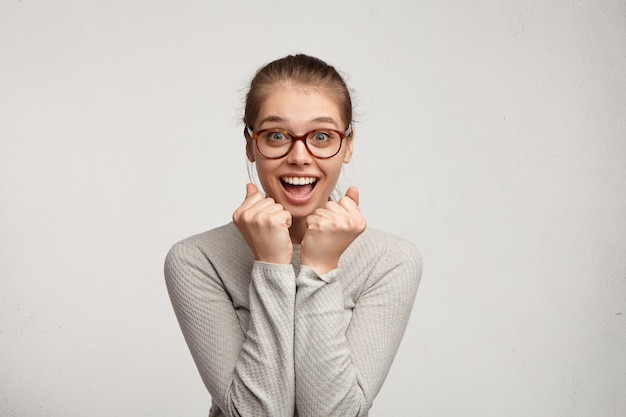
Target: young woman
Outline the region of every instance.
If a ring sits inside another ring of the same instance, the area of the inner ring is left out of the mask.
[[[335,69],[319,59],[303,55],[282,57],[260,69],[253,79],[247,97],[244,117],[247,158],[255,164],[263,193],[254,184],[247,184],[245,200],[233,213],[233,222],[175,244],[165,262],[165,276],[172,303],[190,351],[213,401],[209,416],[312,416],[366,416],[388,372],[409,318],[421,274],[420,257],[411,243],[368,228],[359,208],[359,191],[353,186],[335,202],[330,199],[344,163],[350,162],[353,148],[352,106],[348,87]]]

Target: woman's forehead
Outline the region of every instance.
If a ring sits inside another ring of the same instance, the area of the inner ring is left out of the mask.
[[[338,128],[342,118],[340,108],[334,96],[323,90],[318,88],[285,85],[271,90],[262,102],[257,120],[254,127],[259,129],[261,124],[273,122],[280,123],[304,123],[317,124],[328,123],[335,124]]]

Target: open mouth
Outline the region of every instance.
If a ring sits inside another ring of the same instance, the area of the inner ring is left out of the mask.
[[[282,177],[280,180],[283,187],[287,194],[292,197],[296,199],[300,199],[308,197],[311,194],[317,183],[317,178],[313,177]]]

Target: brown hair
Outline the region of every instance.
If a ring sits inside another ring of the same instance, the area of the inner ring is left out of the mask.
[[[292,83],[298,86],[320,88],[331,95],[339,107],[347,127],[347,125],[352,123],[352,103],[349,90],[343,78],[334,67],[317,58],[302,54],[297,54],[284,57],[271,62],[258,70],[250,84],[250,88],[246,96],[245,108],[243,120],[246,126],[253,127],[253,123],[257,119],[262,103],[277,85]]]

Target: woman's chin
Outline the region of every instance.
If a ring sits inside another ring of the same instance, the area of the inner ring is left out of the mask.
[[[305,206],[295,206],[289,205],[284,208],[290,212],[293,220],[304,219],[310,215],[315,211],[317,207]]]

